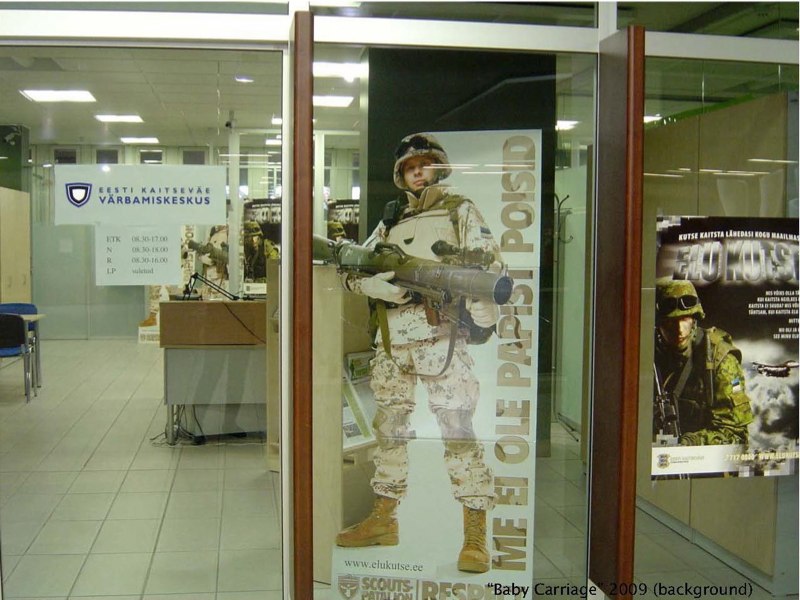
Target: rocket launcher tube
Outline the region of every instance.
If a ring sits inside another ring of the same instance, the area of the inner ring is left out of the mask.
[[[513,280],[506,275],[492,273],[475,266],[461,266],[410,256],[395,244],[378,243],[373,250],[348,241],[333,242],[314,236],[314,258],[336,263],[340,271],[363,277],[369,277],[381,272],[394,271],[395,277],[392,283],[425,297],[442,306],[462,297],[491,301],[498,305],[506,304],[510,299],[513,288]]]

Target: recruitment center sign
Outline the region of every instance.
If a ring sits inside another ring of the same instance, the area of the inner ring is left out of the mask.
[[[161,165],[57,165],[55,169],[55,224],[164,225],[207,224],[212,226],[226,221],[226,184],[224,167],[196,165],[166,166]]]

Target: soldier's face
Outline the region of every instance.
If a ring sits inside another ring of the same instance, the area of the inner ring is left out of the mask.
[[[403,173],[404,181],[408,189],[413,192],[417,192],[434,183],[435,177],[435,169],[430,167],[434,162],[430,157],[421,156],[419,157],[413,157],[405,161],[403,165]]]
[[[659,331],[666,342],[675,349],[681,351],[686,350],[691,342],[695,324],[694,316],[688,315],[687,316],[668,318],[663,318],[659,324]]]

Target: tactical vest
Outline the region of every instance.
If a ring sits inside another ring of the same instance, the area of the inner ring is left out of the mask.
[[[430,208],[424,211],[407,213],[394,223],[387,226],[386,242],[397,244],[404,252],[410,255],[439,262],[454,262],[453,258],[449,257],[443,261],[442,257],[436,254],[432,248],[435,242],[443,241],[459,249],[462,244],[458,211],[463,203],[469,201],[465,196],[448,194]],[[467,343],[472,344],[481,344],[486,342],[495,330],[494,326],[487,328],[480,327],[474,323],[468,311],[462,310],[460,327],[467,332]]]
[[[681,376],[686,364],[684,361],[671,360],[663,355],[666,368],[662,373],[666,391],[677,395],[680,427],[682,433],[702,430],[711,427],[711,409],[714,404],[715,384],[715,374],[719,366],[728,354],[732,355],[741,363],[742,356],[740,351],[734,346],[730,335],[724,331],[713,327],[707,329],[698,327],[692,346],[690,371],[681,385]]]

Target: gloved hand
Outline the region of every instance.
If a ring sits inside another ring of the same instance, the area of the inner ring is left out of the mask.
[[[387,272],[380,273],[368,278],[364,278],[361,282],[361,292],[370,297],[398,304],[404,304],[410,301],[411,299],[406,290],[388,282],[396,275],[392,270]]]
[[[499,318],[499,309],[497,305],[492,302],[480,300],[475,300],[468,298],[466,301],[466,308],[469,312],[475,324],[481,327],[486,328],[493,327]]]

